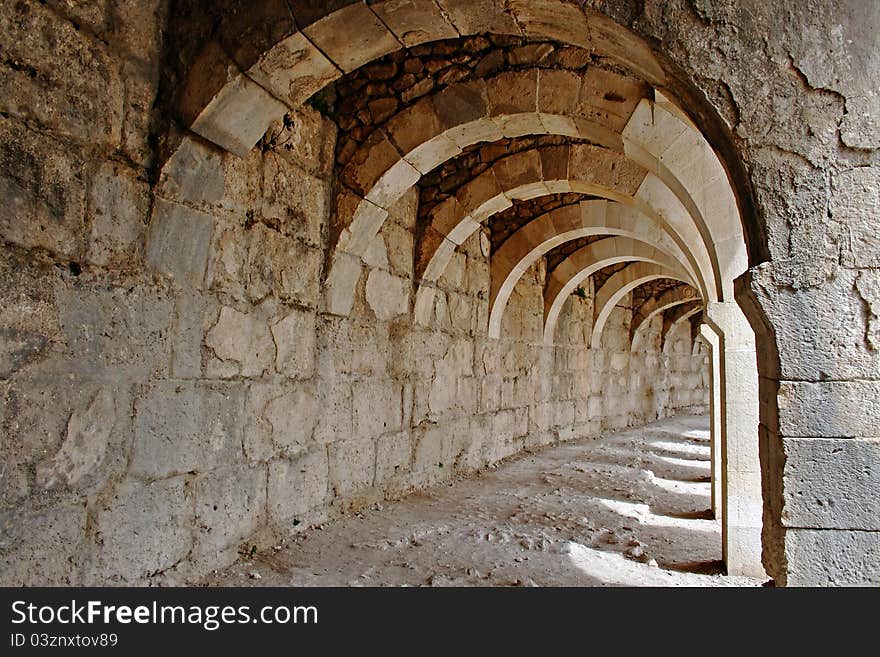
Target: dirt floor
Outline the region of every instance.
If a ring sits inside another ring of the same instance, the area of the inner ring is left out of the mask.
[[[721,575],[720,524],[711,518],[708,418],[700,416],[685,416],[657,422],[647,427],[608,434],[597,440],[582,440],[525,454],[485,472],[398,501],[375,506],[290,538],[277,548],[240,561],[202,582],[209,585],[263,586],[757,586],[760,581]]]

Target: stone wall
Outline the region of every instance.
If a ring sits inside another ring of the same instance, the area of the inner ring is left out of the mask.
[[[3,584],[182,583],[231,561],[243,546],[264,546],[336,513],[472,471],[528,448],[646,421],[679,410],[701,410],[705,404],[704,357],[685,330],[660,345],[657,321],[647,350],[630,361],[628,336],[631,308],[621,304],[601,350],[587,350],[593,299],[572,297],[562,315],[558,348],[541,345],[543,269],[536,267],[516,288],[508,310],[503,341],[487,339],[489,237],[478,233],[459,250],[443,278],[429,326],[412,325],[413,261],[417,190],[404,197],[371,248],[352,314],[345,319],[322,312],[321,274],[327,257],[336,125],[306,107],[243,160],[187,137],[174,157],[155,174],[151,109],[157,93],[162,3],[68,5],[22,1],[2,11],[2,32],[19,48],[2,68],[2,202],[0,394],[2,398],[0,559]],[[72,72],[63,70],[58,48],[70,53]],[[193,169],[199,172],[197,188],[180,181]]]

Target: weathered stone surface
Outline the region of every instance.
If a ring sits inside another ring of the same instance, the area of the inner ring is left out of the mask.
[[[870,298],[871,276],[860,285],[856,282],[867,273],[841,269],[834,278],[824,281],[820,286],[792,290],[784,284],[791,270],[783,272],[783,280],[777,280],[776,266],[768,264],[754,270],[752,287],[768,319],[774,327],[776,343],[780,353],[781,379],[819,381],[826,379],[842,380],[872,378],[880,366],[880,352],[872,348],[868,340],[872,330],[870,306],[860,294],[861,287]],[[851,318],[845,322],[840,320],[844,317]]]
[[[832,219],[841,224],[842,240],[842,262],[848,267],[880,267],[880,219],[876,210],[880,204],[880,167],[859,167],[839,173],[832,181],[833,194],[830,206],[830,214]]]
[[[832,531],[797,528],[786,531],[785,556],[788,567],[784,583],[789,586],[818,586],[877,585],[880,581],[880,569],[877,564],[877,554],[880,549],[880,533],[873,531],[854,531],[850,530]]]
[[[273,397],[268,401],[263,412],[263,416],[271,426],[272,440],[285,455],[294,456],[307,449],[311,446],[319,411],[313,389],[308,385],[302,385],[290,390],[274,391]]]
[[[318,336],[319,342],[319,370],[333,382],[340,380],[339,375],[355,375],[358,379],[385,373],[388,369],[389,339],[389,327],[370,321],[336,319],[324,316],[319,326]],[[369,343],[380,345],[377,351],[359,349],[359,345]]]
[[[311,450],[292,460],[282,459],[270,462],[269,467],[268,489],[269,511],[271,519],[280,526],[289,528],[294,521],[301,521],[302,517],[326,501],[328,494],[328,462],[326,448],[320,447]]]
[[[214,223],[213,217],[202,212],[159,199],[156,203],[148,234],[146,252],[148,265],[155,270],[172,276],[182,285],[191,285],[199,288],[203,284]]]
[[[330,194],[329,185],[320,178],[305,172],[288,160],[282,158],[268,157],[263,161],[262,214],[267,221],[278,226],[284,234],[298,239],[309,246],[320,247],[327,222],[327,209]],[[314,154],[315,168],[327,167],[321,161],[326,155]],[[311,139],[326,139],[322,133],[317,133]]]
[[[241,158],[247,157],[250,152],[272,123],[282,117],[288,108],[271,94],[240,71],[236,65],[216,41],[211,40],[203,44],[191,66],[179,97],[180,113],[189,128],[200,136]]]
[[[44,248],[64,256],[78,258],[85,246],[85,206],[86,173],[83,157],[77,149],[68,149],[47,137],[31,131],[5,118],[0,118],[0,197],[4,210],[0,215],[0,235],[7,242],[29,248]]]
[[[538,88],[536,71],[502,73],[492,78],[487,85],[489,101],[489,116],[496,116],[537,111],[537,92]]]
[[[274,45],[248,71],[249,76],[262,86],[293,107],[297,107],[319,90],[340,76],[340,72],[333,63],[300,32],[295,32],[282,41]]]
[[[58,320],[69,358],[69,362],[44,363],[43,367],[50,373],[54,368],[80,375],[95,374],[111,375],[117,379],[161,375],[167,372],[169,356],[169,336],[173,303],[154,289],[137,285],[126,288],[92,285],[66,285],[59,281],[55,286]]]
[[[253,377],[263,375],[276,358],[276,347],[269,329],[265,322],[250,314],[241,313],[231,307],[225,306],[221,309],[216,323],[206,335],[205,343],[219,359],[227,363],[232,363],[237,373],[244,377]]]
[[[121,149],[131,161],[144,168],[151,168],[155,163],[156,156],[150,137],[151,128],[156,117],[155,103],[158,93],[160,60],[157,58],[147,61],[132,58],[124,62],[121,67],[121,75],[124,88],[124,108],[121,141]]]
[[[410,291],[410,282],[379,269],[375,269],[369,274],[366,284],[366,296],[367,302],[379,320],[385,321],[407,313],[409,309]]]
[[[587,20],[580,8],[566,3],[549,0],[510,0],[507,7],[516,17],[524,32],[528,36],[540,39],[549,39],[588,48],[592,45],[590,41],[590,31],[587,25]]]
[[[407,48],[425,42],[457,37],[459,33],[447,21],[437,5],[429,0],[390,0],[376,5],[374,9],[382,21],[397,37]]]
[[[162,169],[157,190],[163,198],[181,203],[216,205],[222,200],[226,191],[223,156],[222,151],[211,144],[188,136],[183,139],[175,152],[165,163]]]
[[[285,317],[272,325],[271,330],[276,347],[275,370],[280,373],[290,376],[310,377],[313,371],[315,359],[316,331],[315,314],[297,310],[293,310]]]
[[[92,223],[88,259],[98,265],[130,265],[138,260],[143,248],[143,240],[146,229],[145,222],[149,207],[148,186],[131,171],[107,162],[99,169],[92,182],[91,203]]]
[[[134,448],[130,467],[133,474],[146,478],[161,478],[183,473],[208,471],[222,464],[237,462],[241,454],[241,429],[244,395],[242,389],[235,384],[215,385],[184,382],[162,382],[145,387],[135,407],[135,425]]]
[[[311,307],[316,306],[318,295],[318,273],[321,267],[321,252],[285,235],[276,228],[261,221],[256,221],[240,226],[227,226],[216,241],[214,257],[208,271],[208,285],[212,290],[228,293],[243,302],[259,303],[269,296],[274,296],[284,302]]]
[[[452,86],[436,94],[432,100],[438,116],[445,130],[484,119],[487,115],[489,108],[486,87],[480,80],[470,83]]]
[[[4,586],[75,586],[81,584],[81,567],[85,557],[84,544],[87,515],[85,505],[67,502],[43,509],[25,508],[10,508],[0,512],[0,579]]]
[[[880,381],[835,381],[818,383],[800,382],[781,382],[778,399],[779,409],[779,429],[782,435],[809,437],[880,437]]]
[[[364,5],[357,3],[333,13],[328,16],[305,28],[304,33],[342,70],[348,72],[378,57],[398,49],[402,46],[375,14]]]
[[[413,472],[423,476],[430,482],[443,479],[449,475],[448,463],[451,450],[451,437],[449,427],[442,424],[416,428],[413,432]]]
[[[381,176],[399,161],[400,153],[384,134],[376,132],[369,138],[350,161],[340,176],[341,181],[358,194],[366,196]]]
[[[785,503],[782,513],[782,521],[786,526],[831,529],[848,529],[856,527],[875,531],[879,529],[880,483],[880,444],[875,440],[800,439],[786,438],[782,442],[786,458],[783,473]]]
[[[376,441],[376,462],[375,485],[380,486],[386,483],[404,480],[410,471],[412,455],[410,434],[406,431],[392,434],[385,434]]]
[[[386,245],[389,269],[391,273],[405,279],[411,279],[413,275],[413,262],[414,240],[412,233],[404,227],[389,221],[383,226],[381,235]]]
[[[348,316],[351,312],[354,302],[354,291],[363,270],[360,258],[347,253],[337,253],[331,265],[331,269],[325,284],[326,310],[333,315]]]
[[[179,565],[192,548],[193,542],[191,528],[193,517],[192,507],[186,496],[186,482],[183,476],[149,483],[129,481],[120,485],[111,499],[98,513],[95,536],[101,548],[89,581],[141,583]]]
[[[146,61],[153,61],[160,56],[161,39],[160,24],[164,9],[162,0],[123,0],[107,4],[107,20],[109,24],[108,34],[110,41],[136,58]],[[96,3],[82,2],[86,5],[103,5],[105,0],[100,0]],[[64,2],[68,7],[72,3]],[[96,10],[92,7],[90,13]]]
[[[315,440],[322,444],[334,442],[352,434],[353,417],[352,396],[351,386],[345,383],[331,380],[326,381],[318,392],[319,407],[322,409],[315,428]]]
[[[792,31],[790,57],[810,86],[818,90],[837,92],[845,98],[846,109],[841,123],[841,136],[845,145],[857,148],[877,148],[880,143],[880,107],[876,93],[865,93],[873,83],[868,71],[875,70],[879,60],[875,49],[868,46],[873,27],[880,18],[876,7],[865,8],[857,4],[843,6],[836,12],[819,3],[809,7],[800,7],[795,19],[806,25],[805,29]],[[834,25],[833,29],[822,29],[822,25]]]
[[[836,271],[840,255],[839,238],[840,228],[828,220],[827,180],[825,175],[802,160],[790,155],[780,155],[769,149],[760,149],[755,155],[756,193],[767,214],[768,249],[773,259],[774,277],[780,282],[797,289],[814,286],[823,282]],[[789,195],[787,190],[798,189],[797,195]]]
[[[111,391],[105,388],[99,391],[86,409],[81,412],[75,411],[68,422],[65,439],[57,453],[49,460],[37,465],[36,474],[37,485],[44,488],[50,488],[61,482],[73,487],[99,467],[105,458],[108,449],[110,436],[116,421],[116,404]]]
[[[372,437],[383,433],[400,430],[402,418],[402,401],[400,384],[390,381],[366,381],[353,385],[353,408],[354,434],[359,437]]]
[[[87,26],[97,33],[103,33],[109,28],[110,20],[110,14],[107,0],[47,0],[46,4],[61,16],[78,23]]]
[[[194,480],[191,488],[193,497],[196,532],[194,550],[199,553],[213,553],[231,547],[237,547],[239,543],[253,534],[266,519],[266,495],[267,477],[266,466],[241,465],[218,469],[200,476]]]
[[[855,289],[867,306],[867,312],[865,338],[867,345],[875,351],[880,351],[880,277],[877,270],[860,272],[855,282]]]
[[[47,284],[44,272],[32,263],[26,263],[8,253],[0,262],[0,277],[6,284],[0,290],[0,370],[0,379],[8,379],[16,372],[46,357],[53,341],[60,341],[61,334],[51,286]]]
[[[39,3],[28,0],[19,2],[0,13],[0,30],[5,36],[4,59],[16,66],[4,65],[0,71],[0,112],[36,122],[59,134],[73,137],[83,142],[115,146],[119,143],[123,113],[123,91],[118,69],[103,44],[75,28],[73,24],[57,16]]]
[[[330,486],[335,496],[344,498],[373,485],[375,476],[376,452],[376,446],[374,440],[370,438],[335,442],[329,448],[329,456]]]
[[[496,3],[489,0],[438,0],[439,4],[444,8],[461,34],[479,34],[483,33],[512,34],[518,35],[521,33],[512,16],[506,12]]]
[[[4,440],[0,442],[0,457],[7,466],[0,481],[0,493],[4,507],[18,507],[27,497],[43,490],[36,485],[34,470],[37,464],[49,458],[57,452],[65,438],[68,424],[72,414],[85,411],[101,387],[97,384],[85,383],[73,386],[64,378],[55,377],[47,379],[26,380],[5,384],[1,389],[3,402],[0,406],[0,415]],[[131,432],[121,423],[113,437],[113,459],[108,459],[108,468],[99,469],[94,477],[86,477],[81,482],[81,489],[94,491],[93,485],[100,486],[103,477],[119,466],[116,447],[119,443],[128,444]],[[125,468],[125,459],[123,455],[121,467]]]
[[[204,324],[207,317],[213,317],[216,311],[208,311],[211,305],[205,297],[191,290],[184,290],[175,303],[172,324],[172,335],[171,342],[172,346],[171,373],[174,378],[198,378],[202,373],[202,347],[206,328]]]
[[[336,145],[337,125],[312,107],[305,105],[289,113],[290,120],[269,126],[269,134],[274,134],[283,128],[284,136],[280,143],[271,149],[272,157],[265,158],[265,164],[287,163],[323,180],[327,180],[331,175],[334,162],[334,150]],[[273,182],[267,179],[267,183]]]

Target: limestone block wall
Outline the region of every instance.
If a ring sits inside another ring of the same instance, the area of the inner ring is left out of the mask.
[[[543,347],[541,298],[545,274],[539,263],[513,292],[500,341],[487,338],[490,245],[479,232],[463,245],[441,280],[429,324],[413,325],[415,191],[400,200],[369,251],[352,312],[347,318],[326,313],[322,286],[335,193],[331,172],[336,126],[309,107],[293,114],[243,160],[187,136],[169,162],[158,161],[155,128],[163,2],[72,4],[23,0],[0,12],[0,34],[9,35],[11,65],[0,68],[0,282],[0,582],[7,584],[183,583],[233,560],[247,546],[262,546],[345,509],[443,481],[532,447],[705,407],[704,355],[693,347],[687,327],[659,346],[659,322],[651,326],[644,353],[630,355],[628,299],[612,314],[601,349],[588,349],[593,299],[572,297],[562,312],[557,347]]]

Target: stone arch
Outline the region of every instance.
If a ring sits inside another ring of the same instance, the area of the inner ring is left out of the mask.
[[[493,256],[490,268],[491,277],[490,300],[489,336],[497,339],[505,307],[518,280],[536,261],[556,246],[583,237],[601,235],[615,235],[653,244],[656,248],[677,260],[694,281],[698,279],[687,262],[685,255],[672,239],[647,217],[621,204],[602,200],[582,201],[574,206],[567,206],[541,215],[518,230],[505,241]]]
[[[713,150],[727,154],[722,163],[732,182],[740,210],[747,216],[744,227],[753,265],[767,259],[766,234],[755,212],[745,170],[738,158],[728,130],[685,71],[654,50],[644,39],[601,12],[555,0],[501,2],[497,0],[420,0],[365,3],[343,0],[321,8],[310,4],[268,3],[242,11],[229,1],[237,11],[223,11],[214,37],[205,44],[187,71],[179,112],[190,130],[228,151],[243,156],[288,109],[295,109],[320,89],[357,67],[398,49],[447,38],[485,33],[510,34],[530,39],[551,40],[605,55],[661,92],[662,104],[684,118],[688,116],[667,98],[677,98],[694,113]]]
[[[610,265],[628,262],[649,263],[666,271],[674,272],[685,281],[691,280],[680,263],[675,259],[648,243],[625,237],[610,237],[593,243],[576,251],[563,261],[549,274],[545,289],[544,304],[544,344],[553,345],[557,321],[567,298],[580,283],[601,269]]]
[[[712,150],[722,155],[718,161],[732,188],[752,266],[768,259],[766,232],[754,206],[749,179],[727,126],[687,73],[661,54],[655,54],[646,41],[602,14],[557,1],[517,2],[446,0],[436,0],[443,7],[437,24],[432,23],[430,2],[412,6],[418,21],[400,19],[400,26],[421,26],[416,30],[393,27],[394,19],[378,19],[386,3],[377,2],[365,7],[372,15],[364,14],[365,4],[343,1],[343,8],[332,12],[274,2],[281,14],[275,21],[271,11],[258,14],[262,25],[255,43],[244,45],[254,26],[247,15],[220,28],[218,42],[205,46],[189,77],[181,108],[188,125],[194,132],[233,153],[245,154],[273,121],[308,96],[308,88],[315,89],[375,57],[407,45],[453,35],[442,24],[451,25],[458,34],[510,30],[527,38],[550,39],[591,49],[609,56],[650,83],[660,94],[652,107],[667,104],[670,113],[681,118],[692,118]],[[779,364],[773,327],[768,321],[759,301],[744,280],[737,295],[760,339],[758,345],[763,381],[778,380]],[[768,391],[767,426],[776,426],[775,390]],[[663,183],[648,190],[662,198],[675,197],[675,191]],[[349,274],[361,266],[354,256],[340,257]],[[729,300],[732,284],[717,284],[718,298]],[[687,116],[665,98],[673,98],[688,108]],[[360,31],[356,39],[345,39],[346,31]],[[656,178],[662,183],[666,172],[658,169]],[[709,267],[708,271],[720,277],[720,267]],[[629,148],[630,154],[639,153],[639,148]]]
[[[704,238],[712,241],[716,251],[719,276],[722,283],[721,299],[730,301],[734,298],[733,281],[747,269],[748,261],[742,227],[734,193],[720,160],[697,128],[658,93],[658,103],[640,102],[623,131],[624,148],[630,156],[635,157],[635,150],[644,148],[662,165],[657,171],[658,178],[685,204],[693,203],[695,207],[689,209],[690,215],[703,217],[706,224],[696,224],[698,230],[708,231]]]
[[[632,351],[636,351],[640,346],[641,339],[644,334],[644,330],[657,315],[669,309],[692,303],[699,300],[695,291],[690,285],[682,284],[664,292],[659,296],[652,297],[645,302],[634,315],[630,328]]]
[[[570,160],[573,156],[567,147],[525,151],[498,161],[432,210],[430,225],[426,227],[420,247],[423,255],[419,269],[421,278],[417,292],[415,316],[417,321],[425,322],[433,298],[432,285],[438,279],[455,250],[490,216],[509,207],[514,199],[529,199],[553,193],[577,192],[614,201],[636,209],[662,227],[685,255],[689,269],[698,277],[694,284],[710,298],[715,298],[716,288],[711,286],[716,277],[706,247],[699,234],[679,211],[677,218],[656,210],[636,195],[643,182],[651,174],[618,155],[619,166],[609,174],[599,170],[586,172],[586,179],[577,178],[571,172]]]
[[[601,52],[657,87],[666,84],[667,75],[649,47],[640,39],[600,13],[555,0],[499,2],[495,0],[412,0],[406,3],[392,0],[369,3],[345,1],[318,8],[311,4],[268,3],[262,10],[224,15],[217,40],[206,43],[189,71],[180,110],[190,130],[232,152],[241,155],[249,151],[270,125],[290,108],[296,108],[327,84],[377,58],[401,48],[451,37],[484,33],[511,34],[532,39],[552,40]]]
[[[666,337],[672,330],[698,313],[703,312],[704,306],[701,300],[694,300],[691,305],[686,303],[672,308],[669,313],[664,313],[664,318],[663,325],[661,329],[661,339],[665,345]]]
[[[551,134],[582,139],[611,152],[600,155],[643,168],[647,173],[634,193],[665,215],[683,232],[696,231],[703,246],[691,245],[694,251],[705,249],[712,283],[719,299],[732,298],[732,278],[746,270],[746,253],[734,197],[721,164],[699,132],[674,113],[657,106],[657,115],[668,118],[650,125],[643,116],[655,106],[643,99],[621,135],[573,113],[571,108],[551,94],[551,85],[541,94],[542,69],[516,72],[516,82],[532,90],[518,108],[492,100],[492,78],[455,85],[406,109],[389,122],[387,133],[374,133],[348,167],[367,167],[358,177],[359,196],[346,194],[339,204],[338,237],[328,276],[328,286],[345,300],[350,296],[338,290],[340,286],[352,287],[358,270],[356,262],[387,217],[388,209],[426,173],[474,143],[524,135]],[[685,149],[700,156],[699,166],[693,165],[696,156],[689,157],[690,168],[681,167],[674,173],[662,158]],[[569,147],[569,169],[583,167],[586,159],[582,153],[590,145]],[[349,305],[347,301],[331,311],[345,313]],[[519,110],[515,113],[495,113],[498,108]],[[554,166],[561,171],[565,163],[556,161]],[[724,248],[720,260],[716,245]]]
[[[594,348],[600,346],[601,336],[605,325],[613,309],[624,296],[640,285],[661,278],[670,278],[688,284],[688,280],[681,271],[670,267],[647,262],[637,262],[612,275],[596,292],[594,304],[594,322],[590,345]]]

